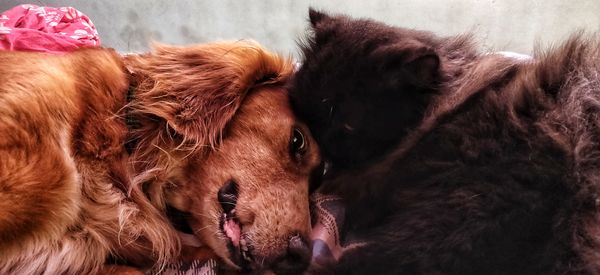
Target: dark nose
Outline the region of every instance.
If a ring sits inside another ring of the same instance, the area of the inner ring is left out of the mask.
[[[309,246],[307,241],[303,239],[300,235],[296,234],[291,237],[288,242],[287,254],[282,258],[274,264],[273,271],[277,274],[302,274],[307,268],[310,262],[311,256],[311,250]]]
[[[229,180],[220,188],[217,194],[217,198],[224,212],[224,213],[228,214],[232,212],[236,205],[239,191],[237,183],[233,180]]]

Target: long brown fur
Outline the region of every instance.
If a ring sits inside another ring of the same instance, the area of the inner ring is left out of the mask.
[[[255,240],[257,258],[272,264],[274,256],[281,258],[285,253],[288,237],[298,235],[307,236],[310,225],[308,217],[308,176],[319,160],[316,146],[308,149],[301,163],[288,161],[289,146],[291,127],[299,127],[290,111],[282,84],[292,72],[291,62],[266,51],[253,42],[241,41],[233,43],[218,43],[185,47],[157,46],[151,53],[123,58],[109,49],[84,49],[60,57],[37,53],[0,52],[0,241],[0,274],[82,274],[98,272],[108,261],[160,268],[178,256],[180,245],[176,232],[165,215],[166,204],[191,213],[190,223],[200,239],[232,266],[236,267],[222,241],[224,237],[216,225],[220,216],[216,192],[231,177],[240,184],[239,219],[245,220],[263,209],[278,208],[285,212],[254,221],[242,223],[243,234],[267,234]],[[210,161],[214,156],[235,164],[230,170],[222,170],[218,162]],[[226,136],[237,133],[242,136],[232,144]],[[243,130],[249,124],[262,130],[254,133]],[[246,155],[246,160],[231,160],[227,156]],[[135,145],[130,155],[124,145],[131,142]],[[272,192],[280,192],[286,187],[287,193],[272,198]],[[252,182],[257,174],[262,175],[261,182]],[[276,227],[278,223],[288,224],[284,229]],[[265,114],[263,104],[273,110]],[[200,170],[207,172],[202,178],[197,174]],[[280,127],[261,129],[272,124]],[[215,178],[214,174],[224,174],[222,178]],[[241,171],[247,176],[236,176]]]

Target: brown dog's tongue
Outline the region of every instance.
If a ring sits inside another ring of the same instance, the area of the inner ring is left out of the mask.
[[[337,261],[340,257],[343,251],[340,240],[340,230],[343,225],[344,221],[345,208],[342,202],[341,198],[331,195],[326,195],[315,193],[312,197],[312,206],[316,219],[311,235],[311,239],[313,243],[313,264],[320,266],[328,265]]]
[[[226,219],[224,223],[223,228],[226,234],[230,239],[235,247],[239,247],[241,230],[240,231],[240,227],[238,223],[232,219],[228,218],[229,219]]]
[[[351,240],[346,237],[341,236],[342,229],[344,225],[345,211],[345,206],[341,198],[333,195],[324,195],[316,192],[311,198],[313,216],[317,218],[312,230],[311,237],[313,248],[313,252],[311,265],[313,269],[317,269],[334,264],[338,261],[345,251],[367,244],[358,240]]]

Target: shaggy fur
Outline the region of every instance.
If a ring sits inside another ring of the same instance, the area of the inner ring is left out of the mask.
[[[151,53],[123,58],[109,49],[84,49],[62,56],[51,56],[38,53],[0,52],[0,177],[0,274],[85,274],[97,272],[107,263],[133,264],[141,267],[162,266],[177,257],[181,247],[176,232],[165,215],[167,206],[189,213],[188,222],[198,238],[233,268],[240,268],[239,253],[232,250],[222,229],[223,208],[219,205],[217,193],[226,182],[235,181],[239,190],[235,207],[237,219],[253,260],[249,267],[257,269],[268,267],[291,272],[306,267],[307,261],[288,251],[288,242],[293,238],[306,238],[310,228],[308,209],[308,181],[310,173],[320,161],[317,150],[308,133],[291,112],[283,85],[292,69],[289,61],[267,52],[254,43],[242,41],[183,47],[159,46]],[[300,154],[290,151],[294,130],[304,132],[305,146]]]
[[[577,34],[559,46],[537,54],[531,61],[524,61],[478,51],[468,36],[441,38],[430,33],[393,27],[378,22],[331,15],[311,10],[310,17],[313,33],[303,47],[304,63],[292,81],[290,93],[294,111],[307,122],[325,157],[331,160],[332,168],[320,191],[341,195],[347,204],[344,238],[363,241],[369,244],[346,253],[330,271],[335,274],[596,274],[600,273],[600,130],[600,40]]]

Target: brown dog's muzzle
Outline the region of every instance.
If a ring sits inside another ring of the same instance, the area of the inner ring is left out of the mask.
[[[277,274],[302,274],[307,268],[310,263],[312,251],[308,241],[299,232],[295,232],[288,237],[286,252],[274,259],[269,259],[265,262],[266,266],[257,266],[256,260],[252,250],[254,245],[247,242],[241,231],[243,226],[236,215],[236,207],[238,202],[239,192],[239,185],[233,180],[229,180],[220,188],[217,195],[219,203],[223,211],[223,215],[221,223],[221,228],[227,237],[229,238],[228,247],[234,261],[246,272],[251,271],[256,268],[268,268]]]

